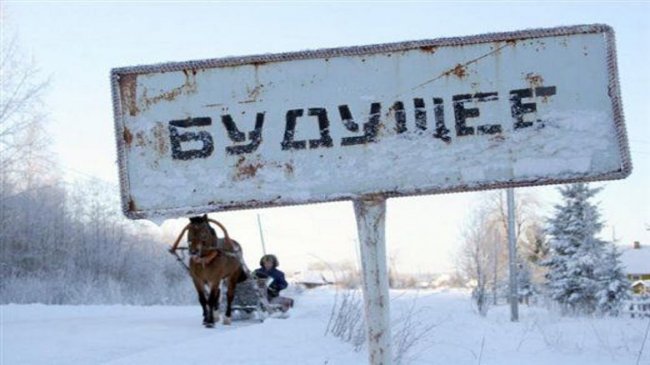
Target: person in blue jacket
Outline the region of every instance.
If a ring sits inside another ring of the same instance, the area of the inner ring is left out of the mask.
[[[267,254],[260,259],[260,267],[253,272],[254,276],[258,278],[269,278],[273,279],[267,290],[268,297],[271,299],[279,297],[280,291],[286,289],[288,285],[283,272],[277,269],[279,265],[278,259],[275,255]]]

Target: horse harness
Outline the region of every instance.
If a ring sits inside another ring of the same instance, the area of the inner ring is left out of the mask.
[[[215,236],[214,244],[209,247],[202,247],[198,252],[194,253],[190,252],[190,261],[202,265],[204,268],[220,255],[235,258],[240,261],[240,249],[229,237],[226,230],[219,222],[213,220],[209,220],[221,227],[225,234],[225,236],[222,240]],[[183,265],[187,271],[191,273],[190,267],[184,261],[183,257],[179,256],[176,250],[189,250],[189,247],[178,247],[179,243],[188,227],[186,227],[180,234],[175,242],[168,252],[172,253],[176,257],[177,261]],[[224,247],[227,243],[234,250],[228,250]],[[219,247],[221,242],[223,243],[223,247]]]
[[[214,259],[220,255],[227,256],[239,259],[238,251],[229,251],[223,248],[212,246],[213,247],[202,248],[199,252],[195,253],[190,253],[190,261],[200,264],[204,266],[209,265]],[[218,244],[218,239],[214,241]],[[235,249],[234,244],[232,249]]]

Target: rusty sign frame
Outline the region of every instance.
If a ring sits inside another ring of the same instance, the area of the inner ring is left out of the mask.
[[[161,216],[182,216],[199,214],[209,212],[318,203],[329,201],[340,201],[358,198],[357,196],[339,196],[325,199],[311,198],[294,201],[269,202],[251,201],[235,204],[211,204],[199,206],[164,209],[140,210],[130,196],[130,183],[127,171],[126,132],[122,117],[126,106],[122,104],[120,80],[135,75],[162,72],[171,72],[192,69],[211,68],[263,64],[267,63],[348,56],[358,56],[418,49],[424,50],[447,46],[469,45],[496,42],[511,42],[546,37],[586,34],[603,34],[606,45],[608,92],[612,105],[614,123],[621,161],[620,170],[587,176],[567,178],[539,178],[528,180],[464,184],[437,189],[412,189],[408,191],[379,191],[372,193],[386,197],[410,196],[461,192],[567,183],[623,179],[631,173],[632,165],[624,121],[618,74],[614,31],[610,26],[603,24],[584,25],[544,28],[466,36],[338,48],[332,48],[294,52],[236,57],[232,57],[115,68],[110,73],[122,206],[122,210],[129,219],[140,219]]]

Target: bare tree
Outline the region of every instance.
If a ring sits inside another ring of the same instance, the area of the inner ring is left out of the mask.
[[[462,235],[463,244],[458,254],[458,270],[467,279],[472,281],[474,285],[474,291],[473,296],[480,313],[484,314],[487,309],[488,291],[490,292],[492,304],[497,304],[499,296],[507,286],[508,269],[507,222],[507,205],[503,192],[499,191],[486,194],[483,200],[476,209],[464,228]],[[519,255],[518,266],[532,266],[533,275],[522,277],[522,280],[532,277],[541,283],[544,275],[536,273],[545,269],[527,263],[541,258],[546,253],[544,235],[538,214],[539,204],[535,197],[529,194],[517,193],[516,206],[515,232]],[[528,284],[521,287],[531,288]]]
[[[540,204],[534,195],[520,191],[516,192],[515,207],[515,241],[516,241],[519,266],[524,265],[532,271],[531,279],[541,284],[543,280],[545,269],[537,264],[548,251],[545,238],[545,234],[541,224],[542,219],[539,214]],[[507,206],[504,191],[497,191],[487,194],[481,209],[485,211],[490,229],[494,230],[493,251],[494,258],[491,262],[492,288],[493,301],[496,305],[499,289],[507,287],[508,267],[508,243],[507,234],[508,228]]]
[[[481,315],[486,315],[488,308],[487,292],[488,286],[488,275],[490,275],[490,269],[495,267],[494,261],[496,260],[494,248],[497,232],[491,227],[488,213],[484,208],[475,212],[463,230],[463,241],[458,257],[458,267],[468,281],[472,281],[474,286],[472,296],[478,310]]]
[[[0,45],[0,113],[0,169],[3,173],[4,187],[8,183],[12,183],[13,187],[26,188],[26,183],[34,184],[34,175],[46,171],[48,167],[43,165],[42,161],[48,161],[49,153],[45,147],[47,142],[45,127],[46,116],[42,101],[43,94],[48,84],[47,80],[43,79],[34,61],[27,58],[19,48],[16,36],[7,36],[7,31],[3,29],[3,35]],[[16,174],[20,174],[20,178],[16,178]],[[4,23],[3,28],[7,27]]]
[[[10,36],[8,21],[3,21],[0,31],[0,240],[3,260],[0,260],[0,271],[3,275],[15,270],[10,264],[16,262],[8,260],[11,252],[24,252],[29,246],[49,239],[44,230],[37,232],[31,232],[21,223],[24,219],[27,206],[36,213],[44,206],[55,201],[44,202],[33,195],[39,192],[46,195],[53,193],[39,183],[40,159],[44,146],[44,115],[41,98],[47,83],[41,79],[34,62],[29,62],[19,49],[16,36]],[[33,260],[28,253],[19,258],[26,268],[34,265]]]

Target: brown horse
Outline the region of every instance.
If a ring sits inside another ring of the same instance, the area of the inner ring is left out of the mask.
[[[189,271],[198,294],[198,298],[203,310],[203,324],[207,327],[213,327],[215,322],[219,322],[219,314],[215,316],[214,312],[219,310],[220,284],[223,279],[228,281],[226,311],[223,323],[227,325],[231,324],[231,308],[236,285],[245,280],[247,276],[242,264],[242,251],[238,243],[230,238],[224,226],[204,215],[190,218],[190,223],[185,227],[170,250],[173,254],[186,230],[188,234],[190,260]],[[224,238],[219,240],[214,229],[210,226],[210,222],[220,227],[224,234]],[[206,286],[208,291],[206,296]]]

